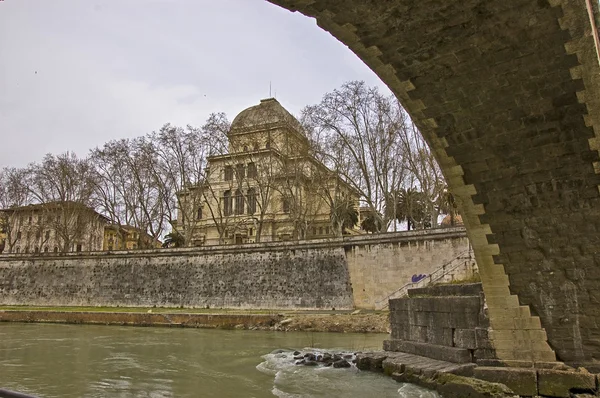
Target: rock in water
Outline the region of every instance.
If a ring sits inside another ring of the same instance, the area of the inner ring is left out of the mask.
[[[347,368],[351,367],[351,364],[347,361],[342,359],[333,363],[333,367],[336,368]]]

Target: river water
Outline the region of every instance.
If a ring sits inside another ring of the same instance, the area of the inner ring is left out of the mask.
[[[387,335],[298,332],[268,332],[258,331],[124,327],[109,326],[0,323],[0,387],[43,397],[103,397],[136,398],[189,397],[372,397],[397,397],[436,398],[436,394],[412,385],[398,383],[380,374],[359,371],[355,368],[340,369],[294,365],[291,350],[308,348],[331,351],[356,351],[380,348]],[[287,350],[278,353],[276,349]]]

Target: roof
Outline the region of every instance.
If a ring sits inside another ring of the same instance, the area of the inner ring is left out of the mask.
[[[31,204],[23,206],[13,207],[5,209],[0,209],[0,212],[9,212],[16,213],[14,212],[35,211],[45,209],[60,209],[65,207],[70,208],[80,208],[87,211],[94,213],[99,217],[103,219],[107,222],[111,221],[109,218],[97,212],[92,208],[85,205],[79,202],[71,201],[53,201],[50,202]]]
[[[234,119],[231,125],[230,135],[240,132],[279,125],[286,125],[294,130],[301,133],[303,130],[298,120],[292,115],[274,98],[261,99],[260,104],[248,108],[239,113]]]

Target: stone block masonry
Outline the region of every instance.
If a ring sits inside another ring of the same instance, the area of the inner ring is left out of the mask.
[[[379,309],[387,306],[388,298],[406,284],[411,282],[413,275],[423,275],[427,278],[437,270],[442,278],[440,269],[447,265],[449,271],[442,276],[445,281],[466,279],[473,276],[474,268],[474,258],[469,259],[471,252],[468,239],[461,228],[450,228],[434,231],[415,231],[397,234],[390,234],[396,239],[365,241],[354,241],[352,246],[346,246],[346,253],[350,275],[352,279],[354,303],[356,308],[373,309]]]
[[[466,363],[495,358],[495,353],[489,339],[489,321],[484,310],[484,301],[480,283],[464,285],[449,285],[409,290],[409,297],[390,300],[391,340],[385,342],[384,349],[388,351],[398,351],[456,363]]]
[[[49,258],[25,258],[0,261],[0,303],[10,305],[95,306],[135,306],[250,308],[328,308],[347,309],[352,308],[350,280],[343,249],[333,247],[316,249],[283,247],[278,250],[261,250],[255,247],[247,250],[243,248],[218,250],[129,253],[114,255],[69,256]]]
[[[357,302],[352,292],[360,291],[363,296],[367,290],[374,297],[384,297],[416,273],[420,273],[429,266],[427,260],[453,255],[452,246],[468,245],[463,228],[447,229],[363,236],[338,239],[295,242],[273,242],[249,245],[120,252],[70,253],[62,256],[48,255],[38,256],[10,255],[0,256],[0,304],[9,305],[67,306],[192,307],[264,309],[293,308],[316,309],[352,309]],[[368,281],[387,277],[393,285],[380,284],[379,288]],[[362,266],[359,260],[363,253],[371,253]],[[404,261],[392,261],[402,257]]]
[[[454,196],[473,245],[487,302],[498,357],[504,360],[538,362],[558,359],[574,365],[595,366],[600,360],[599,285],[600,279],[600,189],[600,66],[594,38],[600,15],[598,2],[581,0],[469,0],[465,1],[401,0],[381,1],[337,0],[269,0],[274,3],[315,18],[318,25],[347,45],[383,80],[401,102],[429,144]]]

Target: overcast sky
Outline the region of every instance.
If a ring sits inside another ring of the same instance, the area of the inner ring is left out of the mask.
[[[112,139],[139,136],[161,127],[165,123],[201,126],[211,112],[225,111],[231,120],[240,111],[269,96],[269,81],[274,95],[292,114],[298,114],[303,106],[319,102],[323,94],[350,80],[363,80],[387,90],[376,76],[349,49],[318,27],[313,19],[282,9],[263,0],[123,0],[115,1],[75,0],[0,0],[0,166],[22,166],[41,159],[45,153],[72,151],[83,157],[92,148]]]

